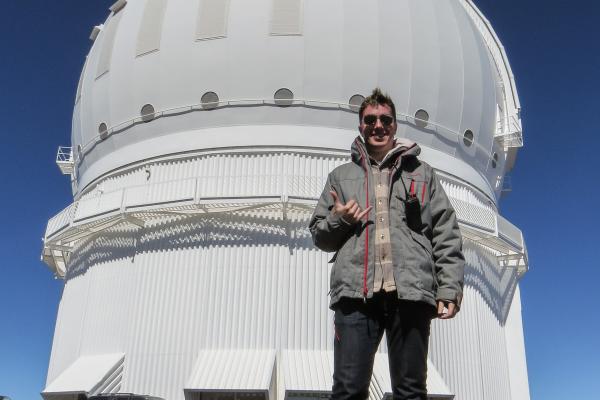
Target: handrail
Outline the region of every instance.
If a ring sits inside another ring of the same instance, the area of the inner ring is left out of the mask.
[[[69,255],[75,242],[86,236],[90,236],[124,222],[143,227],[146,221],[165,215],[191,215],[241,211],[278,205],[278,210],[286,219],[286,212],[293,210],[310,215],[318,199],[319,193],[287,193],[289,188],[279,187],[270,192],[235,195],[231,193],[217,193],[212,197],[200,196],[199,191],[201,177],[180,180],[190,182],[189,187],[180,194],[166,199],[161,197],[147,198],[142,202],[133,198],[128,202],[128,194],[145,185],[138,185],[106,192],[94,197],[76,201],[60,212],[49,221],[44,237],[44,255],[55,257],[51,251],[59,251]],[[527,271],[526,249],[521,231],[515,226],[492,209],[486,210],[493,219],[492,226],[487,226],[480,217],[473,217],[481,214],[482,206],[468,202],[454,191],[450,190],[448,196],[455,206],[461,231],[465,238],[489,247],[498,252],[498,259],[503,261],[506,266],[515,265],[521,274]],[[176,181],[155,182],[147,187],[169,184]],[[94,203],[93,210],[84,205],[85,201]],[[79,215],[80,205],[85,208]],[[100,201],[103,197],[106,201]]]
[[[61,162],[68,163],[73,162],[73,152],[72,147],[64,146],[59,146],[58,149],[56,158],[56,162]]]

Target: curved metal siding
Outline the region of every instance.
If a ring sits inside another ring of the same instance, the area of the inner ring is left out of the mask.
[[[375,86],[384,87],[396,99],[399,113],[408,115],[409,124],[402,124],[400,132],[446,152],[461,148],[460,137],[466,128],[474,131],[476,147],[456,151],[456,156],[473,164],[481,173],[485,173],[493,143],[496,106],[495,99],[497,80],[484,38],[460,1],[377,1],[367,11],[360,1],[335,1],[325,6],[319,1],[304,1],[303,12],[294,11],[294,21],[299,23],[300,36],[274,37],[268,34],[272,19],[273,0],[262,0],[253,2],[233,1],[221,19],[227,31],[227,40],[197,41],[199,1],[171,0],[151,13],[145,12],[148,1],[130,1],[128,6],[106,21],[105,28],[91,48],[82,81],[80,105],[74,111],[82,118],[73,137],[73,146],[82,145],[87,154],[79,163],[80,183],[85,184],[112,169],[150,157],[145,145],[160,136],[218,126],[252,126],[260,123],[331,127],[355,130],[355,116],[337,110],[281,109],[270,106],[274,91],[283,87],[289,88],[297,99],[345,104],[353,94],[366,94]],[[142,105],[152,103],[158,113],[168,109],[198,105],[200,95],[209,90],[217,93],[221,101],[254,100],[254,106],[266,100],[264,107],[235,107],[203,113],[190,113],[159,119],[147,124],[130,126],[131,119],[139,118]],[[410,121],[416,110],[421,108],[427,110],[433,122],[447,128],[428,127],[433,131],[417,129]],[[143,46],[147,51],[160,46],[160,51],[148,56],[138,57],[141,37],[151,37],[152,46]],[[106,122],[111,133],[104,141],[99,139],[98,125]],[[179,151],[189,151],[198,147],[191,141],[180,141]],[[379,22],[376,30],[361,23],[368,14],[367,20]],[[355,58],[356,53],[374,54],[368,61]],[[95,162],[113,157],[115,163],[103,162],[94,167]],[[126,130],[116,135],[111,134],[114,127]],[[132,145],[126,153],[116,154],[127,145]],[[399,51],[371,51],[375,49],[393,48]],[[154,27],[148,36],[144,26]],[[474,154],[481,144],[483,154]],[[116,32],[116,22],[122,17]],[[100,79],[93,79],[107,71]],[[155,20],[162,24],[150,24]]]
[[[191,158],[158,162],[139,166],[126,172],[113,175],[92,187],[81,198],[85,199],[97,196],[100,191],[106,193],[134,186],[141,186],[161,182],[201,177],[200,196],[208,197],[250,195],[260,193],[286,194],[290,193],[313,197],[320,195],[327,175],[331,170],[350,159],[345,155],[302,154],[301,150],[293,151],[270,151],[262,149],[254,149],[250,152],[237,152],[214,154],[204,154]]]
[[[512,304],[508,315],[505,327],[507,350],[507,356],[510,367],[509,372],[511,383],[512,400],[530,400],[527,367],[521,310],[521,300],[519,286],[517,286],[512,300]]]
[[[504,399],[511,399],[511,386],[509,376],[509,364],[505,336],[505,323],[516,284],[516,271],[500,268],[492,255],[479,246],[466,242],[464,247],[467,264],[466,269],[464,297],[461,311],[454,320],[446,321],[433,320],[431,341],[430,358],[443,376],[451,390],[455,392],[457,400]]]
[[[93,354],[119,350],[127,354],[121,390],[160,395],[169,399],[182,398],[182,389],[199,350],[207,348],[240,348],[331,349],[332,323],[327,307],[328,275],[327,255],[313,248],[306,228],[307,220],[286,223],[258,215],[254,217],[212,217],[208,219],[167,220],[140,230],[124,229],[111,231],[81,245],[74,253],[66,281],[56,332],[51,364],[60,372],[81,354]]]
[[[170,399],[183,398],[182,388],[189,377],[197,355],[203,349],[225,349],[230,348],[332,350],[332,317],[327,307],[329,267],[327,263],[328,255],[313,248],[304,220],[282,221],[273,219],[264,213],[255,215],[213,216],[206,218],[166,218],[142,229],[123,228],[110,231],[80,245],[73,254],[60,307],[54,342],[49,382],[80,355],[120,351],[126,354],[122,391],[154,394]],[[494,257],[479,246],[466,243],[467,267],[467,284],[462,311],[454,321],[435,321],[432,330],[430,357],[458,399],[510,399],[507,352],[503,324],[514,287],[505,276],[514,274],[493,265]]]
[[[76,360],[79,355],[79,343],[81,339],[81,331],[84,324],[84,316],[86,308],[86,295],[89,283],[88,279],[81,278],[69,280],[69,286],[64,288],[58,310],[52,349],[46,383],[49,384],[53,381]]]

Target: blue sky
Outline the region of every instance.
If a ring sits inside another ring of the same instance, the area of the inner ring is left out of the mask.
[[[575,2],[553,0],[475,0],[477,4],[492,23],[506,48],[515,75],[523,109],[525,143],[512,174],[513,190],[501,203],[502,214],[523,230],[528,245],[530,268],[521,285],[526,346],[531,394],[534,400],[592,399],[600,394],[600,321],[596,286],[600,280],[599,244],[600,215],[600,191],[596,178],[600,156],[600,129],[596,121],[600,107],[600,31],[597,20],[600,16],[600,3],[591,0]],[[13,400],[37,399],[44,386],[57,310],[62,286],[39,259],[41,240],[47,220],[71,201],[68,178],[60,174],[54,162],[56,146],[69,144],[73,100],[79,74],[90,44],[88,37],[92,27],[105,19],[110,0],[63,0],[55,2],[36,0],[5,0],[0,18],[0,133],[2,148],[0,170],[2,222],[0,226],[0,288],[0,395],[10,395]]]

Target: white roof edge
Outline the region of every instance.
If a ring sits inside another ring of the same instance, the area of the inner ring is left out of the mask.
[[[124,360],[125,353],[112,353],[110,354],[86,355],[78,358],[68,367],[41,392],[42,396],[49,395],[77,393],[84,393],[88,394],[101,385]]]
[[[473,2],[472,0],[461,0],[463,3],[467,11],[471,10],[475,13],[467,13],[474,19],[476,16],[486,29],[482,32],[488,46],[492,50],[492,46],[500,52],[501,60],[496,60],[496,56],[494,58],[499,69],[506,74],[506,77],[503,76],[503,80],[507,80],[511,89],[511,96],[514,104],[512,105],[518,110],[520,110],[520,103],[512,70],[505,49],[488,19],[483,14]],[[490,35],[494,42],[489,41],[486,33]],[[481,29],[481,25],[477,25]],[[493,50],[491,55],[494,55]]]
[[[501,132],[495,132],[495,138],[501,138],[504,145],[505,150],[515,147],[519,148],[523,146],[523,140],[521,116],[521,106],[513,73],[505,49],[492,26],[488,20],[471,0],[459,0],[481,34],[485,43],[489,50],[497,69],[504,88],[504,103],[506,108],[501,129]]]
[[[266,392],[270,390],[274,372],[276,352],[274,349],[219,349],[205,350],[199,352],[193,369],[183,389],[186,392],[198,392],[243,391]]]

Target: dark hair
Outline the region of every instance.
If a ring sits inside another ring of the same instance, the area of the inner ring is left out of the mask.
[[[359,121],[363,122],[362,121],[363,113],[366,107],[370,105],[372,106],[381,105],[386,105],[390,107],[394,120],[396,120],[396,111],[395,106],[392,100],[388,95],[383,93],[380,88],[375,88],[372,92],[362,103],[359,110]]]

